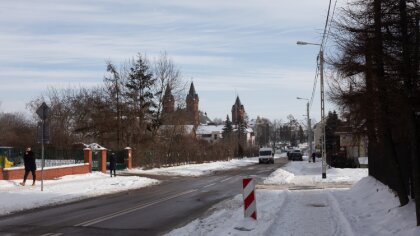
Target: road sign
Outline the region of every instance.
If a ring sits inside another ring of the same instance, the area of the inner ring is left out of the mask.
[[[48,116],[50,112],[50,108],[48,106],[44,101],[38,108],[36,111],[36,112],[40,118],[40,119],[45,120]]]
[[[38,143],[50,144],[49,143],[50,139],[50,132],[49,123],[45,121],[44,120],[44,125],[42,121],[39,121],[37,127],[37,139]]]
[[[42,121],[38,123],[38,141],[41,143],[42,147],[42,157],[41,178],[41,191],[43,191],[43,181],[44,179],[43,172],[45,164],[44,153],[44,144],[49,142],[49,126],[46,122],[45,120],[47,119],[50,112],[50,109],[44,101],[41,105],[36,111],[39,117]]]

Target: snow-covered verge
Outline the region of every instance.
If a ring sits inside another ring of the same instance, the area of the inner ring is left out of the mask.
[[[72,175],[66,176],[53,180],[44,180],[44,191],[40,191],[41,182],[37,181],[35,186],[31,186],[33,180],[28,180],[26,187],[18,184],[23,180],[0,180],[0,215],[27,209],[50,205],[54,205],[96,196],[118,192],[127,190],[140,188],[159,183],[159,181],[149,178],[134,176],[118,176],[112,178],[107,174],[97,172],[88,174]]]
[[[291,161],[281,168],[271,174],[264,182],[266,184],[286,184],[307,185],[311,185],[318,182],[344,182],[353,183],[368,175],[368,169],[363,169],[357,168],[353,169],[349,168],[348,169],[332,168],[327,169],[327,178],[322,180],[322,169],[320,161],[313,163],[309,163],[306,161]]]
[[[399,207],[399,201],[388,187],[368,176],[367,169],[345,169],[331,168],[327,170],[327,179],[321,179],[321,163],[309,163],[305,161],[289,163],[269,176],[263,183],[268,184],[305,185],[313,185],[324,182],[332,183],[333,186],[342,182],[355,183],[351,189],[344,189],[298,190],[300,191],[256,189],[257,213],[257,221],[243,217],[243,201],[241,193],[230,200],[224,201],[216,205],[204,216],[191,222],[185,226],[172,231],[167,235],[283,235],[373,235],[420,235],[420,227],[416,227],[415,216],[415,205],[411,202],[407,206]]]
[[[412,200],[407,206],[399,207],[399,201],[395,194],[386,186],[372,177],[365,177],[348,190],[342,191],[333,191],[332,194],[339,204],[341,210],[346,217],[348,221],[352,226],[354,235],[393,235],[416,236],[420,235],[420,227],[416,227],[415,204]]]
[[[137,174],[159,175],[178,176],[200,176],[210,174],[217,171],[227,170],[254,164],[258,163],[258,157],[252,157],[254,158],[233,159],[229,161],[219,161],[207,163],[197,164],[191,164],[171,167],[157,168],[146,170],[139,168],[134,168],[127,171],[128,173]]]
[[[242,196],[238,195],[232,199],[219,203],[209,210],[207,215],[193,221],[181,228],[176,229],[168,233],[168,235],[249,235],[370,235],[392,235],[411,236],[420,235],[420,227],[416,227],[414,203],[398,208],[398,200],[387,187],[370,177],[365,177],[351,189],[343,190],[336,189],[295,191],[283,190],[256,190],[257,210],[257,221],[243,217],[243,203]]]

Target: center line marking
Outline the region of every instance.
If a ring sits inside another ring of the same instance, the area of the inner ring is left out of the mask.
[[[220,182],[224,182],[228,180],[233,178],[233,176],[231,177],[229,177],[220,181]]]
[[[209,184],[205,186],[202,187],[205,188],[215,185],[217,183],[213,183]]]
[[[170,196],[166,197],[159,200],[144,204],[140,204],[132,208],[126,209],[97,218],[84,222],[74,225],[75,226],[88,226],[102,222],[116,217],[130,213],[135,211],[140,210],[145,208],[174,198],[191,193],[197,191],[197,189],[194,189],[186,191]]]

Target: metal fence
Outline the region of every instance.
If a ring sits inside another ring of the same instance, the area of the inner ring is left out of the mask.
[[[52,149],[45,149],[44,151],[45,167],[57,166],[64,165],[75,164],[79,164],[84,162],[84,155],[83,150],[77,150],[79,149],[74,150],[70,149],[66,150]],[[7,158],[7,160],[13,163],[12,167],[23,166],[24,162],[23,157],[25,150],[24,148],[0,148],[0,156],[3,156]],[[41,149],[33,149],[34,154],[36,159],[36,164],[39,169],[41,167],[42,151]]]

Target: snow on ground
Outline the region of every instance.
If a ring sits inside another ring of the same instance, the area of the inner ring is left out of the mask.
[[[350,189],[297,190],[299,191],[256,189],[257,211],[257,221],[243,217],[243,199],[241,194],[215,205],[202,217],[191,222],[183,227],[171,231],[167,235],[286,235],[405,235],[420,235],[420,227],[416,227],[415,216],[415,206],[412,202],[406,206],[400,208],[398,200],[388,187],[370,177],[362,177],[367,175],[366,170],[354,169],[328,169],[327,174],[327,180],[333,183],[343,181],[359,181]],[[277,171],[265,181],[269,183],[297,183],[307,185],[322,180],[315,176],[320,174],[320,164],[305,162],[292,162]]]
[[[327,177],[326,179],[322,179],[322,169],[321,162],[318,158],[316,163],[309,163],[306,161],[292,161],[282,168],[272,173],[264,182],[266,184],[284,184],[307,185],[311,185],[318,182],[344,182],[353,183],[368,175],[368,169],[364,169],[356,168],[352,169],[328,168],[326,173]]]
[[[346,217],[353,229],[354,235],[393,235],[416,236],[420,235],[420,227],[416,227],[415,204],[412,200],[407,206],[399,207],[399,201],[396,195],[386,186],[372,177],[366,177],[361,180],[350,189],[345,191],[332,191],[333,196],[337,201],[341,210]]]
[[[327,180],[321,179],[321,164],[304,162],[290,162],[282,168],[276,171],[265,180],[265,184],[281,184],[286,183],[309,185],[324,181],[328,181],[332,183],[359,181],[350,189],[297,190],[299,191],[256,189],[257,211],[258,221],[243,217],[243,200],[241,194],[215,205],[204,215],[181,228],[172,231],[167,235],[295,235],[375,235],[409,236],[420,235],[420,227],[416,227],[415,216],[415,206],[413,202],[403,207],[399,207],[399,201],[389,188],[371,177],[366,177],[367,169],[327,169]],[[44,182],[44,191],[40,192],[40,181],[35,187],[29,186],[23,187],[19,185],[20,180],[10,181],[0,180],[0,215],[20,210],[78,200],[85,198],[157,184],[159,181],[147,178],[135,176],[119,176],[111,179],[108,174],[96,173],[66,176],[55,180],[48,180]],[[238,160],[165,168],[154,170],[135,170],[134,172],[162,174],[182,174],[192,176],[207,174],[213,171],[249,165],[257,162],[258,158],[246,158]]]
[[[182,176],[200,176],[210,174],[216,171],[227,170],[254,164],[258,163],[258,157],[251,157],[253,158],[234,159],[227,161],[220,161],[207,163],[197,164],[191,164],[171,167],[157,168],[152,169],[148,170],[145,170],[141,168],[136,168],[126,171],[129,173],[156,175]],[[277,158],[280,156],[274,156]]]
[[[0,180],[0,187],[0,215],[2,215],[17,211],[39,207],[49,205],[54,205],[96,196],[118,192],[127,190],[140,188],[159,183],[159,181],[149,178],[134,176],[119,176],[111,178],[108,174],[104,174],[99,172],[94,173],[66,176],[53,180],[44,180],[44,191],[40,190],[41,181],[37,181],[35,186],[31,186],[33,180],[28,180],[26,186],[18,185],[23,180]]]

